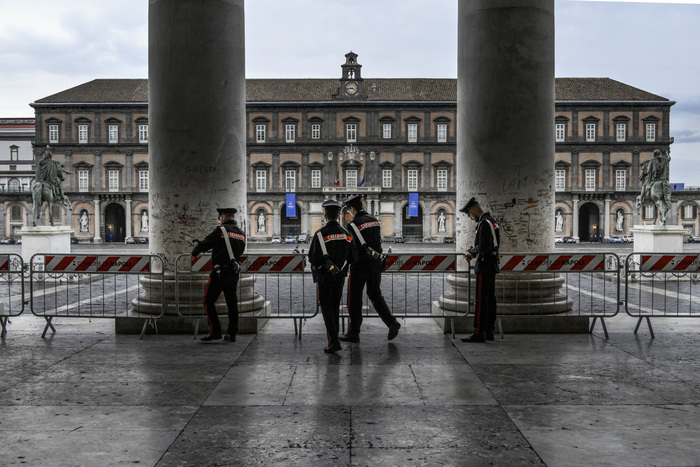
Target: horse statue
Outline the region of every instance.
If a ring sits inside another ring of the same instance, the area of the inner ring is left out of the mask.
[[[667,154],[664,161],[660,151],[656,150],[653,159],[643,163],[641,169],[640,180],[643,180],[642,190],[640,194],[636,199],[636,207],[638,211],[644,202],[651,202],[656,206],[660,216],[660,225],[667,225],[667,217],[671,207],[671,186],[668,179],[668,163],[671,159]]]
[[[62,197],[54,195],[54,188],[51,183],[43,181],[35,181],[32,185],[33,213],[33,226],[36,226],[36,222],[41,218],[41,209],[44,202],[48,203],[48,216],[50,225],[54,227],[53,214],[53,207],[55,202],[58,202],[62,205],[70,209],[71,207],[70,202],[65,195]]]
[[[52,159],[51,149],[48,145],[44,152],[44,156],[37,164],[35,180],[32,185],[33,213],[33,226],[36,226],[36,221],[40,219],[41,215],[41,209],[44,202],[48,202],[48,213],[50,225],[54,227],[53,214],[53,206],[56,201],[69,209],[71,208],[70,202],[63,192],[61,184],[64,180],[63,174],[71,174],[73,173],[64,168],[62,164]]]

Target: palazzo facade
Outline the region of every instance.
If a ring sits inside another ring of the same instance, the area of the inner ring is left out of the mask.
[[[384,237],[402,236],[408,241],[441,242],[455,233],[455,188],[457,79],[390,79],[364,78],[356,53],[348,53],[336,79],[250,79],[246,81],[247,121],[247,190],[248,212],[244,222],[251,242],[312,233],[323,224],[321,204],[327,198],[343,199],[362,193],[368,211],[381,219]],[[674,138],[669,136],[671,100],[607,78],[558,78],[555,85],[555,111],[556,161],[553,169],[556,194],[555,234],[584,240],[615,235],[629,235],[632,225],[653,222],[654,206],[644,206],[639,217],[634,202],[641,189],[640,165],[651,158],[654,150],[669,151]],[[105,79],[92,81],[33,102],[35,129],[32,169],[48,144],[55,158],[73,172],[62,185],[74,208],[69,212],[55,207],[60,220],[66,215],[79,241],[123,241],[127,237],[147,237],[149,184],[147,79]],[[31,225],[31,197],[19,183],[19,191],[4,190],[4,233],[9,236],[20,224]],[[674,206],[669,222],[683,225],[689,233],[698,233],[698,190],[677,190],[671,194]]]

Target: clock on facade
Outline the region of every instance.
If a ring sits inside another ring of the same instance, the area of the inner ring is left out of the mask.
[[[356,82],[348,82],[345,86],[345,90],[347,94],[352,95],[356,94],[358,90],[358,86]]]

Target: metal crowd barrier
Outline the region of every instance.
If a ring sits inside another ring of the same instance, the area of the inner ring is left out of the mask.
[[[248,254],[241,256],[241,276],[239,280],[237,293],[239,314],[239,319],[293,319],[296,333],[301,339],[303,320],[315,317],[318,312],[316,289],[305,254]],[[179,316],[192,319],[195,339],[198,333],[199,321],[206,318],[204,311],[203,296],[212,267],[210,254],[194,257],[184,253],[176,258],[175,286],[176,290],[176,308]],[[217,312],[227,310],[222,293],[217,304]]]
[[[670,253],[633,253],[626,258],[625,265],[625,301],[627,314],[638,319],[634,332],[636,334],[642,321],[646,321],[652,338],[655,337],[651,323],[650,318],[700,318],[700,299],[697,298],[698,288],[696,283],[700,277],[700,254]]]
[[[0,337],[5,338],[7,331],[7,326],[11,317],[15,317],[22,314],[25,306],[24,269],[24,263],[22,257],[16,254],[5,254],[0,256],[0,327],[1,325]]]
[[[618,315],[621,303],[620,277],[621,265],[619,256],[612,253],[553,252],[549,253],[528,253],[503,253],[500,258],[501,274],[497,275],[496,287],[499,332],[503,338],[502,317],[525,317],[572,316],[593,318],[589,331],[593,331],[596,321],[600,319],[606,338],[609,337],[604,319]]]
[[[57,317],[78,318],[131,318],[144,320],[140,338],[142,339],[148,325],[152,326],[157,334],[156,320],[164,315],[165,304],[163,263],[158,255],[85,255],[40,253],[31,256],[30,283],[31,310],[34,315],[45,318],[47,322],[42,334],[44,338],[49,328],[56,333],[52,320]],[[140,281],[146,279],[160,281],[160,300],[151,300],[159,303],[160,311],[153,314],[140,314],[133,311],[132,304],[141,291]]]
[[[469,271],[457,271],[457,254],[388,254],[386,268],[382,275],[381,290],[389,308],[395,318],[436,318],[435,310],[439,310],[440,316],[451,320],[454,335],[454,318],[466,316],[469,310],[470,288],[455,287],[455,274],[459,272],[467,275],[468,282]],[[378,317],[367,296],[367,286],[365,285],[362,310],[363,318]],[[344,298],[341,308],[342,329],[345,329],[345,319],[349,317],[346,300]],[[450,303],[449,307],[441,306],[446,304],[446,301]]]

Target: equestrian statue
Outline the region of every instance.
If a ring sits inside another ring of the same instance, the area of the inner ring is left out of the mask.
[[[65,180],[63,174],[73,174],[61,164],[52,158],[51,148],[47,146],[42,159],[38,162],[35,175],[35,179],[32,185],[33,213],[33,226],[36,226],[36,222],[41,218],[41,209],[44,202],[48,202],[48,213],[50,226],[54,226],[53,217],[53,205],[57,202],[69,209],[72,207],[68,198],[64,193],[61,183]]]
[[[671,187],[669,181],[669,170],[670,156],[668,153],[664,154],[658,149],[654,151],[653,158],[643,163],[641,167],[641,173],[639,179],[643,182],[642,186],[641,193],[636,199],[636,208],[638,209],[646,202],[651,202],[656,205],[660,216],[660,225],[667,225],[667,215],[671,208]]]

